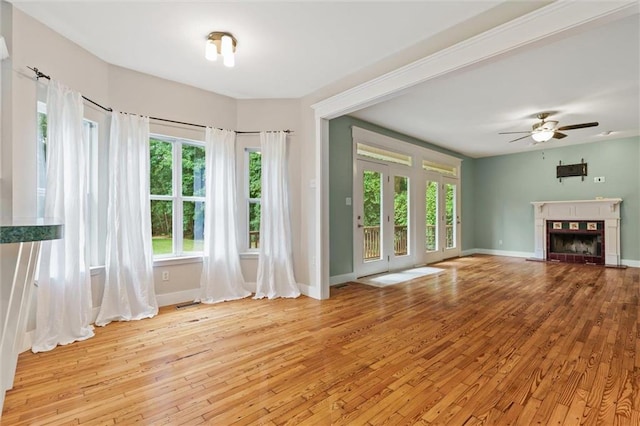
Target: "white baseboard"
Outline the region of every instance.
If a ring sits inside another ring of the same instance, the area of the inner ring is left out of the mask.
[[[27,351],[32,347],[35,330],[30,330],[32,331],[27,331],[24,336],[21,348],[20,353]]]
[[[321,298],[321,291],[318,287],[309,285],[308,284],[298,283],[298,286],[300,290],[301,294],[302,294],[309,297],[320,300]]]
[[[332,286],[352,281],[356,280],[357,277],[356,277],[355,273],[346,273],[348,274],[343,274],[330,277],[330,286]]]
[[[525,258],[535,258],[535,253],[521,252],[486,249],[476,248],[462,251],[461,256],[468,256],[474,254],[484,254],[500,256],[518,257]],[[631,267],[636,267],[640,268],[640,260],[622,259],[619,264]]]
[[[173,305],[181,303],[194,301],[200,294],[200,289],[198,288],[169,293],[156,294],[156,299],[159,307]]]
[[[507,251],[503,250],[485,249],[481,248],[470,250],[466,250],[475,252],[473,253],[501,256],[513,257],[528,258],[534,257],[534,252]]]

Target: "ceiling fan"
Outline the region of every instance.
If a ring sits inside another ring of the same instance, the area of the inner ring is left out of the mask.
[[[591,122],[557,127],[559,121],[551,120],[546,120],[550,114],[546,112],[537,114],[537,118],[541,120],[540,122],[533,124],[531,131],[509,132],[502,132],[498,134],[513,134],[526,133],[528,134],[508,142],[511,143],[526,138],[530,136],[534,139],[535,143],[545,142],[553,138],[557,139],[561,139],[568,136],[560,131],[579,129],[598,126],[599,122]]]

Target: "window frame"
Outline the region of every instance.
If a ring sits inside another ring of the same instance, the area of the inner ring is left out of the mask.
[[[261,198],[254,198],[250,197],[250,157],[251,153],[259,152],[261,156],[261,146],[251,146],[249,147],[244,147],[243,152],[244,153],[243,157],[244,161],[243,174],[244,178],[243,189],[244,207],[245,213],[242,224],[239,228],[243,230],[243,248],[248,253],[259,253],[259,243],[257,248],[251,248],[251,242],[249,237],[250,233],[250,204],[256,204],[260,205],[260,211],[262,213]],[[262,194],[262,188],[261,186],[260,194]]]
[[[171,144],[172,166],[172,182],[171,195],[161,195],[149,194],[149,201],[172,201],[172,253],[153,254],[154,260],[199,256],[203,255],[204,251],[184,251],[184,230],[183,226],[184,214],[183,202],[202,202],[206,206],[206,195],[198,196],[186,196],[182,194],[182,146],[196,146],[205,149],[205,142],[189,139],[170,136],[149,132],[149,144],[154,139]],[[206,162],[204,172],[206,175]]]
[[[99,226],[100,220],[100,206],[101,202],[99,186],[100,181],[99,162],[100,139],[99,134],[99,122],[83,117],[82,126],[82,135],[87,155],[87,160],[85,165],[88,182],[85,195],[87,211],[86,210],[87,236],[86,250],[90,268],[103,267],[105,254],[104,250],[105,232],[101,231]],[[38,217],[43,217],[46,191],[46,182],[47,166],[45,149],[46,135],[42,134],[40,126],[40,115],[48,116],[47,105],[45,101],[38,100],[36,109],[37,137],[37,158],[36,209]]]
[[[236,175],[236,208],[237,214],[236,233],[238,245],[238,250],[242,259],[257,259],[259,255],[259,249],[249,249],[249,212],[248,201],[249,179],[249,158],[247,152],[256,151],[262,152],[259,135],[243,135],[237,138],[235,147]]]

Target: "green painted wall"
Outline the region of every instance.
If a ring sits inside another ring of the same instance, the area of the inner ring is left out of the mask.
[[[622,198],[621,213],[621,251],[622,259],[639,261],[640,256],[640,139],[636,137],[556,148],[550,143],[548,150],[476,159],[473,191],[476,195],[471,216],[475,219],[475,247],[478,248],[532,253],[534,249],[534,212],[530,201],[593,199],[599,196],[607,198]],[[556,167],[561,160],[563,164],[580,163],[581,159],[588,163],[588,175],[583,183],[580,177],[565,178],[560,183],[556,177]],[[605,183],[594,183],[593,177],[605,176]]]
[[[533,238],[534,216],[531,201],[607,198],[622,197],[621,214],[621,255],[624,260],[640,261],[640,138],[636,137],[563,147],[555,147],[549,143],[549,149],[501,156],[473,159],[425,142],[351,117],[345,116],[330,121],[329,132],[330,274],[334,276],[353,272],[353,241],[352,206],[346,205],[345,199],[353,196],[353,168],[351,127],[356,126],[463,159],[462,166],[462,250],[475,248],[528,253],[533,253],[534,245]],[[555,177],[558,163],[568,164],[579,163],[583,158],[588,164],[588,175],[583,182],[579,177],[565,178],[560,182]],[[605,176],[605,183],[593,183],[595,176]]]
[[[345,201],[347,197],[353,198],[353,164],[351,127],[355,126],[453,156],[463,159],[461,168],[462,182],[461,186],[462,198],[462,250],[475,248],[474,239],[474,221],[472,216],[474,201],[473,181],[475,160],[462,155],[425,142],[378,126],[349,116],[344,116],[330,121],[329,126],[329,205],[330,237],[330,276],[353,273],[353,215],[352,206],[348,206]]]

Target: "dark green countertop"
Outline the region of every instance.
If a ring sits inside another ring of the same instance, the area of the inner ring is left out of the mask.
[[[59,239],[63,237],[63,231],[64,227],[59,221],[44,219],[14,219],[4,220],[0,221],[0,243],[13,243]]]

